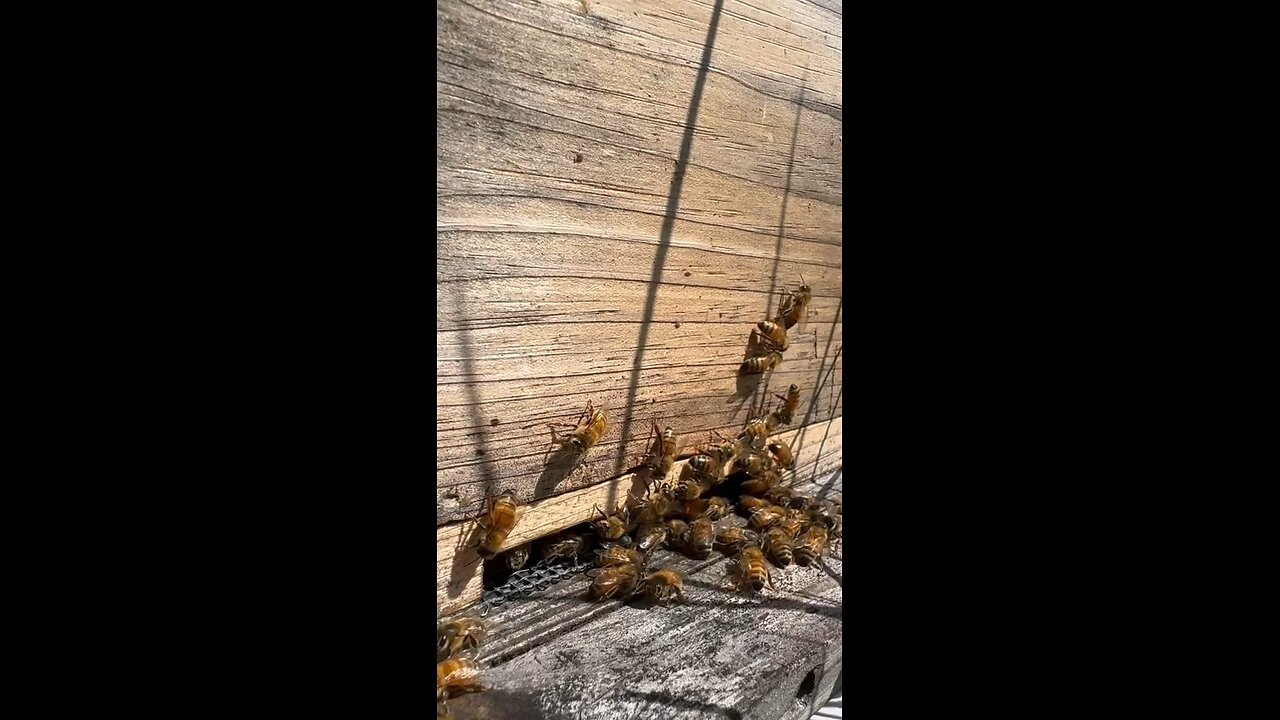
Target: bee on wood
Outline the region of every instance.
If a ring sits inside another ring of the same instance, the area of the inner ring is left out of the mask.
[[[579,418],[577,424],[573,425],[562,423],[548,423],[551,430],[553,444],[563,447],[570,447],[580,453],[585,452],[595,445],[605,432],[607,425],[603,409],[596,409],[589,399],[585,411]],[[572,432],[564,436],[558,435],[555,429],[557,425],[575,428]]]
[[[750,477],[754,479],[760,479],[766,472],[772,468],[774,461],[772,456],[755,453],[751,453],[745,457],[738,457],[735,462],[736,469],[744,472]],[[751,491],[750,494],[760,494]],[[743,492],[750,492],[744,489]]]
[[[585,548],[587,539],[579,533],[570,531],[554,537],[547,542],[543,549],[543,557],[548,560],[560,558],[574,561],[581,555]]]
[[[640,579],[640,570],[637,564],[622,564],[590,569],[586,574],[594,580],[589,589],[589,597],[594,600],[603,600],[616,597],[625,600],[633,595]]]
[[[601,567],[609,567],[630,564],[638,566],[644,563],[644,557],[635,550],[612,544],[596,551],[596,566]]]
[[[721,530],[717,533],[715,544],[719,546],[724,553],[731,556],[736,555],[744,547],[748,545],[757,545],[760,537],[755,533],[747,529],[736,527],[729,527]]]
[[[746,585],[756,592],[760,592],[764,588],[774,589],[771,580],[771,575],[760,548],[749,545],[742,549],[737,558],[736,567],[739,586]]]
[[[668,537],[668,532],[666,526],[660,522],[655,524],[641,526],[636,538],[636,548],[642,553],[650,553],[664,546]]]
[[[706,509],[703,511],[706,517],[713,521],[715,521],[727,516],[732,511],[732,505],[728,499],[723,497],[712,497],[707,502]]]
[[[793,421],[795,412],[798,408],[799,398],[799,387],[795,384],[790,384],[787,395],[785,396],[775,394],[782,402],[775,411],[781,424],[788,424]]]
[[[687,477],[680,480],[674,490],[673,494],[676,499],[686,502],[692,501],[699,498],[704,489],[704,485],[694,477]],[[707,456],[695,456],[694,460]],[[697,472],[692,472],[688,474],[696,476]],[[692,468],[692,462],[685,467]]]
[[[661,569],[644,579],[644,583],[646,595],[649,599],[664,606],[668,605],[673,596],[681,603],[686,602],[682,590],[682,577],[673,570]]]
[[[447,622],[437,627],[437,663],[441,662],[464,651],[474,651],[485,641],[488,631],[488,626],[481,620],[474,618],[464,617]]]
[[[797,324],[803,317],[812,298],[810,286],[804,283],[803,277],[801,277],[801,284],[798,290],[787,295],[781,303],[777,316],[777,322],[781,324],[788,329]]]
[[[809,523],[803,515],[790,514],[775,527],[779,528],[789,536],[793,540],[808,527]]]
[[[816,503],[805,510],[812,524],[820,524],[830,531],[836,525],[838,516],[833,513],[828,503]]]
[[[775,369],[782,358],[778,352],[774,351],[764,355],[755,357],[749,358],[741,364],[740,369],[744,374],[757,374],[766,372]]]
[[[785,512],[779,508],[768,506],[755,511],[748,520],[748,525],[753,531],[762,532],[785,519]]]
[[[790,447],[786,442],[779,439],[773,439],[768,442],[767,449],[774,460],[781,468],[788,468],[794,465],[795,458]]]
[[[744,495],[738,499],[737,509],[740,513],[748,517],[755,512],[759,510],[771,506],[768,501],[761,498],[750,495]]]
[[[667,426],[657,437],[644,463],[652,472],[652,478],[665,478],[672,467],[677,449],[677,443],[678,437],[673,428]],[[654,423],[653,430],[655,434],[658,430],[658,426]]]
[[[777,428],[779,422],[775,414],[771,413],[761,418],[756,418],[748,422],[738,437],[738,440],[743,444],[750,444],[756,441],[762,441]]]
[[[792,540],[781,527],[776,526],[769,529],[763,537],[763,548],[768,559],[780,568],[792,564],[793,554]]]
[[[491,559],[495,557],[516,523],[517,519],[516,513],[517,509],[516,494],[512,491],[504,491],[497,498],[490,502],[487,515],[480,523],[486,531],[486,535],[478,550],[478,554],[485,559]]]
[[[789,506],[790,500],[793,494],[791,490],[785,487],[776,486],[770,488],[763,496],[768,500],[774,505],[786,508]]]
[[[793,495],[790,501],[789,506],[792,508],[807,512],[809,508],[815,504],[815,500],[811,497],[802,495]]]
[[[690,523],[686,544],[688,551],[697,558],[705,559],[710,557],[715,537],[715,529],[711,520],[705,517],[701,517]]]
[[[682,519],[674,518],[666,521],[666,527],[668,531],[668,543],[675,546],[683,546],[686,541],[689,531],[689,524]]]
[[[777,475],[771,471],[766,471],[759,477],[753,478],[743,482],[740,488],[741,492],[751,496],[760,497],[765,497],[778,481]]]
[[[502,554],[503,564],[507,570],[514,572],[523,568],[528,562],[530,555],[530,545],[527,544],[514,548]]]
[[[756,331],[762,342],[766,347],[770,347],[777,352],[785,352],[789,346],[789,341],[787,337],[785,327],[780,324],[769,321],[760,321],[756,327]]]
[[[801,537],[796,541],[794,551],[795,562],[799,565],[806,566],[814,562],[820,557],[828,539],[828,534],[825,528],[819,525],[814,525],[809,527]]]
[[[601,539],[608,541],[618,541],[625,545],[630,543],[629,537],[626,541],[622,541],[629,529],[629,514],[625,507],[619,514],[607,515],[597,505],[594,509],[600,515],[602,519],[591,521],[591,525]]]
[[[447,710],[447,700],[464,693],[485,691],[484,687],[475,679],[479,672],[478,668],[470,658],[451,658],[437,664],[437,699],[438,705],[445,705]]]

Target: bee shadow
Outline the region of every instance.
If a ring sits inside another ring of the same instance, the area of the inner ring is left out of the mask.
[[[477,551],[478,545],[483,542],[484,531],[479,522],[472,522],[470,529],[460,536],[454,555],[447,592],[449,599],[455,599],[460,596],[468,581],[476,573],[476,565],[483,563]]]
[[[535,487],[534,500],[542,499],[551,495],[557,485],[576,470],[585,460],[585,454],[569,448],[561,447],[552,451],[549,456]]]

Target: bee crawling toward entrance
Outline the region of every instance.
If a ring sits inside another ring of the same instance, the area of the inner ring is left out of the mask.
[[[516,511],[518,507],[515,493],[511,491],[504,491],[495,499],[489,502],[489,507],[486,516],[477,521],[485,531],[485,535],[477,551],[480,556],[486,559],[491,559],[497,555],[517,521]]]
[[[438,715],[447,715],[447,699],[470,692],[481,692],[487,689],[476,680],[479,670],[475,663],[469,657],[461,657],[446,660],[437,664],[437,693]]]
[[[584,453],[596,444],[606,431],[607,425],[603,408],[597,409],[589,399],[586,408],[576,424],[572,425],[564,423],[549,423],[552,435],[552,443],[564,449],[570,449],[580,453]],[[555,430],[557,425],[574,428],[569,434],[561,436]]]
[[[748,545],[740,552],[734,565],[734,571],[727,581],[726,588],[739,590],[747,588],[754,592],[760,592],[765,588],[776,590],[772,584],[771,575],[763,554],[759,547],[752,545]]]
[[[643,582],[646,597],[660,605],[665,606],[669,604],[673,597],[681,603],[686,602],[682,589],[682,580],[680,575],[673,570],[661,569],[646,577]]]
[[[464,617],[441,624],[437,629],[437,662],[439,663],[452,657],[476,650],[486,639],[488,632],[488,626],[482,621],[476,618]]]
[[[597,568],[587,571],[587,576],[593,580],[588,592],[590,599],[595,600],[617,599],[626,600],[634,594],[640,581],[641,571],[637,565],[628,563]]]

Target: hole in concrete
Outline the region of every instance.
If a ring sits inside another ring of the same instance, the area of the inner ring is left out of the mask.
[[[817,668],[813,668],[805,677],[796,692],[795,697],[803,703],[808,703],[815,689],[816,674]]]

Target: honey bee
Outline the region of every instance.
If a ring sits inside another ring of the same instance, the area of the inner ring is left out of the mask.
[[[639,566],[635,564],[623,564],[596,568],[588,571],[587,575],[594,579],[589,589],[589,597],[594,600],[603,600],[617,597],[624,600],[630,597],[635,591],[640,578]]]
[[[803,514],[793,511],[776,526],[784,531],[793,540],[804,531],[810,524]]]
[[[642,555],[635,550],[616,545],[609,545],[596,551],[596,563],[598,567],[609,567],[630,564],[638,566],[642,564],[644,559]]]
[[[772,487],[763,496],[773,504],[782,507],[788,507],[793,493],[789,488],[781,487]]]
[[[795,384],[791,384],[789,388],[786,396],[778,395],[774,395],[783,401],[775,411],[781,424],[790,424],[793,420],[795,411],[798,409],[799,397],[799,387]]]
[[[772,466],[774,461],[771,456],[753,453],[743,458],[737,458],[735,462],[737,469],[747,473],[752,478],[759,478],[765,474]]]
[[[673,428],[667,426],[657,437],[643,465],[651,469],[653,478],[665,478],[672,466],[676,454],[678,437]],[[655,433],[659,430],[655,423],[653,429]]]
[[[812,497],[800,495],[793,495],[789,504],[791,508],[806,511],[814,505],[815,501]]]
[[[828,538],[827,530],[818,524],[809,527],[801,537],[796,541],[794,551],[795,562],[799,565],[806,566],[816,561],[821,555]]]
[[[603,540],[612,541],[620,541],[625,536],[629,529],[629,512],[624,508],[620,514],[606,515],[597,505],[594,509],[600,515],[602,519],[591,521],[591,525],[596,532]]]
[[[690,523],[686,544],[690,553],[700,559],[710,558],[715,537],[715,529],[711,520],[705,517],[701,517]]]
[[[789,348],[789,343],[784,326],[770,321],[761,321],[756,325],[756,330],[763,343],[778,352],[784,352]]]
[[[660,491],[647,493],[646,498],[642,499],[632,494],[632,498],[635,502],[634,519],[638,528],[662,523],[668,515],[673,514],[674,506],[672,495],[665,489]],[[664,484],[664,488],[669,487]]]
[[[689,530],[689,524],[683,520],[676,518],[667,520],[666,525],[668,532],[668,540],[670,544],[681,546],[685,543]]]
[[[737,507],[741,513],[749,517],[753,513],[759,510],[770,506],[769,502],[761,498],[750,495],[745,495],[739,498]]]
[[[816,503],[807,509],[806,512],[812,523],[821,525],[830,530],[836,525],[838,516],[833,513],[828,503]]]
[[[771,574],[764,560],[764,556],[759,548],[749,544],[741,550],[736,563],[739,582],[748,586],[755,592],[759,592],[765,588],[774,589],[771,580]]]
[[[768,442],[767,447],[770,454],[780,467],[784,468],[788,468],[794,465],[795,458],[789,446],[786,442],[779,439],[775,439]]]
[[[707,505],[704,513],[710,520],[715,521],[727,516],[731,511],[732,507],[730,502],[727,498],[721,497],[712,497],[707,501]]]
[[[741,364],[740,369],[744,374],[755,374],[762,373],[775,369],[782,358],[780,354],[776,352],[771,352],[765,355],[750,358],[746,360]]]
[[[636,548],[643,553],[649,553],[664,546],[668,537],[668,532],[666,526],[660,522],[655,524],[642,526],[636,538]]]
[[[748,525],[753,531],[762,532],[785,519],[785,512],[779,508],[768,506],[755,511],[748,520]]]
[[[779,567],[784,567],[791,564],[793,559],[793,553],[792,540],[781,527],[776,526],[769,529],[765,534],[763,540],[763,548],[768,558]]]
[[[475,618],[460,618],[437,626],[437,663],[441,662],[465,650],[473,651],[487,638],[488,626],[480,620]]]
[[[802,276],[800,286],[798,290],[787,295],[781,304],[777,316],[777,322],[781,323],[786,328],[791,328],[803,318],[808,305],[812,299],[811,288],[804,281]]]
[[[553,443],[562,447],[571,447],[576,451],[580,453],[587,451],[596,443],[605,432],[607,425],[603,409],[595,409],[589,399],[585,411],[580,415],[576,425],[570,425],[562,423],[548,424],[551,429]],[[557,425],[569,427],[575,427],[573,431],[563,437],[557,434],[555,429]]]
[[[524,567],[527,563],[530,556],[530,545],[526,544],[503,553],[503,564],[509,570],[514,572]]]
[[[750,479],[742,483],[740,488],[742,492],[748,495],[759,497],[765,496],[774,486],[777,481],[777,475],[766,471],[762,476]]]
[[[691,477],[687,478],[683,478],[676,486],[673,493],[676,499],[682,500],[686,502],[695,500],[700,497],[703,490],[703,485],[694,478]],[[700,455],[695,457],[694,459],[705,457]],[[686,468],[693,467],[690,463]]]
[[[646,596],[651,600],[664,606],[668,605],[673,595],[681,603],[686,602],[681,588],[682,580],[679,574],[669,569],[661,569],[648,576],[644,581]]]
[[[497,498],[490,502],[486,519],[479,522],[486,530],[486,535],[481,545],[478,549],[478,554],[487,560],[495,557],[516,523],[516,515],[517,505],[515,492],[510,491],[504,491]]]
[[[775,414],[771,413],[763,417],[756,418],[748,422],[738,437],[739,441],[744,444],[753,443],[757,441],[762,441],[778,427],[778,420]]]
[[[561,558],[575,560],[583,551],[586,545],[586,538],[575,532],[570,531],[557,536],[551,539],[544,548],[542,556],[546,559]]]
[[[468,692],[480,692],[486,689],[475,679],[479,672],[478,668],[470,658],[451,658],[437,664],[437,704],[445,704],[449,698]]]
[[[759,535],[747,529],[736,527],[728,527],[719,531],[716,538],[715,544],[719,545],[724,553],[731,556],[737,554],[745,545],[755,545],[759,543]]]

